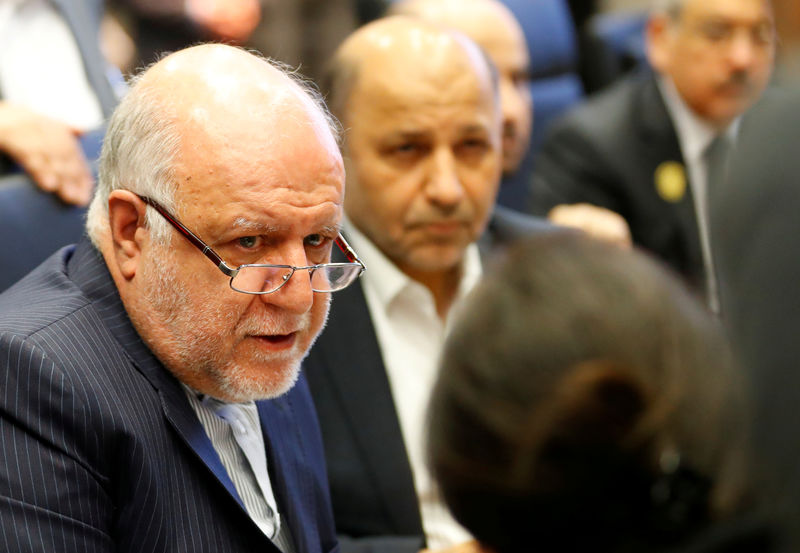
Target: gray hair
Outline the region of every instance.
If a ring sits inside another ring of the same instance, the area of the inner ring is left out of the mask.
[[[180,145],[180,137],[177,118],[171,116],[167,102],[151,87],[141,85],[141,80],[151,65],[140,72],[129,81],[129,91],[114,111],[109,122],[100,156],[97,187],[88,212],[86,230],[93,244],[99,249],[103,231],[108,227],[108,199],[112,191],[122,189],[154,199],[172,213],[176,213],[180,205],[175,195],[176,187],[174,168]],[[262,56],[255,52],[247,52],[286,76],[323,116],[337,143],[341,143],[341,126],[327,108],[316,86],[287,65]],[[153,240],[164,245],[170,244],[172,233],[168,222],[148,205],[145,222]]]
[[[174,191],[174,163],[179,147],[179,136],[174,119],[166,116],[164,103],[150,87],[138,86],[146,71],[142,71],[130,80],[130,89],[113,113],[108,125],[100,157],[97,188],[88,212],[86,230],[95,247],[100,247],[100,238],[108,223],[108,199],[112,191],[122,189],[153,198],[170,210],[175,210]],[[146,223],[155,241],[168,245],[171,238],[169,224],[148,208],[146,216]]]

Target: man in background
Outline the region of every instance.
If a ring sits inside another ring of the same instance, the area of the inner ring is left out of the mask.
[[[325,323],[330,293],[349,285],[364,268],[337,234],[342,211],[344,175],[333,122],[315,95],[267,61],[229,46],[206,44],[168,56],[139,77],[112,117],[103,147],[98,186],[87,218],[88,239],[61,250],[0,297],[0,371],[4,376],[0,405],[0,481],[4,482],[0,505],[1,551],[160,552],[188,551],[211,553],[253,551],[328,553],[336,547],[319,431],[300,361]],[[334,242],[347,251],[353,262],[331,268],[328,264]]]
[[[329,80],[329,105],[348,130],[344,149],[347,171],[346,234],[369,266],[362,283],[344,292],[333,304],[328,326],[304,363],[323,430],[337,531],[344,551],[417,551],[423,548],[473,551],[476,543],[448,514],[427,471],[423,446],[426,405],[436,371],[437,358],[453,312],[479,278],[488,252],[519,235],[539,231],[544,224],[517,213],[492,210],[502,169],[502,122],[498,86],[492,69],[478,46],[461,34],[421,20],[397,16],[374,22],[357,31],[336,51]]]
[[[406,14],[444,25],[464,33],[477,43],[491,60],[498,72],[501,104],[503,116],[503,177],[512,177],[519,169],[529,145],[534,109],[528,80],[529,64],[528,50],[522,29],[512,13],[505,5],[496,0],[405,0],[391,4],[390,13]],[[604,212],[604,216],[594,218],[594,225],[585,225],[581,228],[595,237],[626,245],[630,243],[629,231],[623,219],[609,211],[594,207],[591,211]],[[561,213],[556,211],[551,219],[558,224],[571,225],[572,217],[558,217]]]
[[[633,241],[661,258],[705,294],[712,309],[719,310],[708,229],[708,192],[709,174],[722,169],[724,159],[737,132],[741,117],[760,96],[770,77],[775,47],[774,22],[768,0],[667,0],[658,3],[647,23],[648,58],[656,73],[633,76],[580,106],[555,125],[537,160],[537,168],[532,185],[532,211],[538,214],[559,213],[580,227],[591,226],[607,215],[584,205],[603,207],[622,216],[629,226]]]
[[[497,0],[402,0],[391,5],[389,13],[413,16],[449,27],[464,33],[481,47],[497,69],[503,122],[502,169],[504,175],[512,174],[517,171],[529,145],[533,114],[533,102],[528,84],[529,76],[529,60],[527,47],[523,31],[514,16],[507,7]]]

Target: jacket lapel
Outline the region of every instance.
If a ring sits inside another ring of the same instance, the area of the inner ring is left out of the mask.
[[[184,441],[206,466],[237,502],[244,511],[244,505],[208,436],[188,402],[183,389],[177,381],[173,379],[172,383],[163,382],[159,390],[163,409],[166,418]],[[141,371],[146,374],[151,368],[147,368]]]
[[[348,288],[339,292],[331,307],[328,325],[315,346],[324,359],[341,406],[352,429],[371,476],[381,494],[387,512],[397,527],[415,527],[423,532],[412,473],[384,364],[361,285],[357,282]],[[356,397],[359,401],[348,401],[347,397]]]
[[[300,452],[288,450],[289,444],[296,444],[299,438],[295,435],[298,428],[293,424],[288,397],[285,395],[272,400],[257,402],[266,449],[270,479],[282,517],[282,528],[292,530],[292,538],[297,551],[309,551],[308,533],[304,531],[304,525],[314,521],[302,516],[300,501],[304,497],[308,497],[308,482],[303,478],[304,472],[296,461]]]
[[[140,338],[129,319],[100,253],[84,238],[77,246],[70,263],[70,275],[93,303],[97,311],[106,322],[106,326],[122,347],[136,368],[159,392],[165,417],[181,438],[244,510],[243,504],[229,476],[205,431],[191,407],[181,384],[157,359]]]
[[[640,131],[643,144],[647,145],[648,157],[646,162],[651,169],[649,174],[654,175],[656,169],[663,161],[674,161],[684,166],[687,183],[687,192],[680,201],[670,203],[662,199],[665,216],[670,218],[679,230],[679,235],[685,237],[686,255],[692,267],[703,267],[698,225],[689,173],[685,165],[676,131],[654,76],[650,76],[644,82],[637,99],[639,103],[634,113],[641,114]],[[655,181],[652,177],[649,185],[655,191]],[[696,275],[691,278],[702,282],[702,275]]]

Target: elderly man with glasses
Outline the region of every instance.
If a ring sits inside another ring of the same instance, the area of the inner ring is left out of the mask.
[[[3,383],[0,398],[0,528],[0,551],[241,552],[245,551],[328,552],[337,549],[319,431],[300,363],[326,321],[330,295],[354,282],[365,268],[338,232],[343,208],[344,169],[337,142],[337,127],[315,95],[281,69],[244,51],[221,45],[205,45],[172,54],[137,78],[111,119],[102,155],[98,187],[87,219],[88,240],[62,250],[0,297],[0,365]],[[331,263],[332,250],[341,249],[344,260]]]

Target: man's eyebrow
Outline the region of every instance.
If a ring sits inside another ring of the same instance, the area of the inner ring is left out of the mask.
[[[341,224],[338,224],[334,225],[324,225],[321,229],[323,233],[328,234],[338,234],[341,232],[341,228],[342,228]]]
[[[268,235],[277,233],[281,231],[281,227],[250,220],[242,217],[233,220],[232,227],[257,234]],[[320,232],[326,234],[338,234],[342,228],[341,223],[337,224],[328,224],[320,226]]]
[[[262,234],[266,235],[275,233],[279,231],[279,227],[251,220],[243,217],[239,217],[234,220],[231,226],[236,229],[240,229],[250,231],[258,234]]]
[[[483,124],[474,123],[463,126],[459,131],[463,134],[472,134],[485,133],[488,131],[488,127]]]
[[[424,138],[429,135],[429,131],[419,130],[398,130],[388,134],[387,139],[392,140],[403,139],[401,140],[418,139]]]

